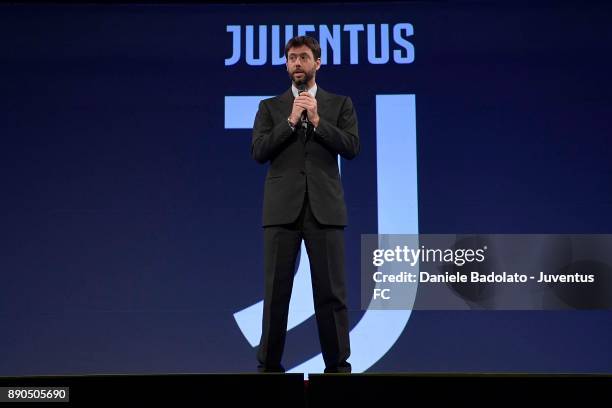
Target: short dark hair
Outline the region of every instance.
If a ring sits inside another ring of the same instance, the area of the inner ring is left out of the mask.
[[[315,61],[321,57],[321,49],[319,43],[315,38],[308,36],[295,36],[287,42],[285,49],[285,57],[288,58],[288,53],[290,48],[299,47],[305,45],[312,51]]]

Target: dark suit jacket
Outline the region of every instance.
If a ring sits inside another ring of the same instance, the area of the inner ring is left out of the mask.
[[[294,97],[290,88],[282,95],[260,101],[254,124],[251,148],[252,157],[261,164],[270,162],[264,189],[263,216],[263,226],[293,223],[299,215],[307,188],[312,211],[317,220],[322,224],[343,226],[347,225],[347,214],[343,190],[338,167],[338,154],[347,159],[352,159],[359,153],[360,147],[356,114],[350,97],[332,94],[318,86],[316,96],[320,120],[318,128],[314,131],[311,124],[306,133],[299,124],[293,132],[287,120],[292,110]]]

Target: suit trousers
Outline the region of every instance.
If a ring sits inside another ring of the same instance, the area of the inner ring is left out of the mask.
[[[303,238],[310,263],[314,305],[320,345],[327,372],[351,372],[351,365],[346,361],[350,354],[349,329],[344,262],[344,226],[321,225],[312,214],[307,192],[305,194],[304,203],[296,221],[290,224],[268,226],[264,228],[264,274],[265,290],[261,338],[257,356],[259,363],[258,370],[262,372],[271,371],[280,372],[284,371],[281,361],[286,339],[289,306],[296,266],[296,260]]]

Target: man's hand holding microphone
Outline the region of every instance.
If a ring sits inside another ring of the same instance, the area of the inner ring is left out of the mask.
[[[319,117],[317,107],[317,101],[308,91],[300,89],[299,95],[294,99],[293,106],[289,119],[293,127],[297,126],[302,121],[308,121],[312,123],[314,127],[317,127],[319,123]]]

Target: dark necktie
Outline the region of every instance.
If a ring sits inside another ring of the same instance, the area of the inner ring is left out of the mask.
[[[307,142],[310,125],[309,123],[304,121],[300,121],[299,126],[299,133],[303,143],[305,144]]]

